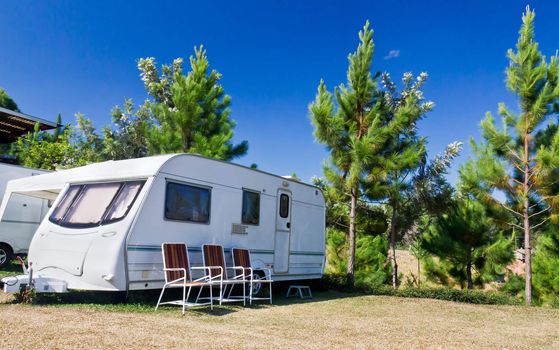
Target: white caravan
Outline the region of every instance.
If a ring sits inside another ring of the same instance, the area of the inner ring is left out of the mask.
[[[0,215],[0,267],[6,265],[14,254],[19,255],[27,254],[32,237],[40,223],[49,209],[49,201],[45,199],[37,198],[22,194],[13,194],[10,192],[5,192],[5,188],[9,180],[25,177],[42,174],[46,171],[4,163],[0,163],[0,198],[5,208],[2,215]]]
[[[11,182],[8,187],[13,191],[51,199],[54,192],[61,192],[47,215],[40,225],[31,244],[28,260],[32,266],[34,276],[41,280],[45,291],[63,291],[69,289],[108,291],[119,291],[161,288],[163,284],[161,246],[162,242],[186,242],[193,265],[202,265],[201,248],[202,244],[221,244],[231,264],[230,248],[239,247],[251,249],[253,268],[271,268],[275,281],[320,278],[323,272],[325,255],[325,201],[320,189],[308,184],[230,163],[188,154],[177,154],[119,161],[110,161]],[[11,281],[12,290],[18,287]]]

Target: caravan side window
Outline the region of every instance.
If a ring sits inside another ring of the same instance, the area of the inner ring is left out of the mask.
[[[242,223],[245,224],[255,225],[259,225],[260,205],[260,193],[253,191],[247,190],[243,190],[242,207]]]
[[[199,223],[209,223],[210,219],[211,196],[211,192],[209,188],[195,186],[171,182],[168,182],[166,187],[165,210],[165,219]]]

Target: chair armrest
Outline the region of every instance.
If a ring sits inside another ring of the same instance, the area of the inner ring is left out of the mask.
[[[200,279],[196,280],[197,281],[204,279],[208,277],[210,281],[219,278],[221,281],[223,278],[223,267],[219,266],[205,266],[201,267],[191,267],[191,270],[206,270],[209,274],[205,276]],[[221,271],[218,275],[214,276],[212,276],[212,270],[214,269],[218,269]]]
[[[185,268],[164,268],[163,271],[179,271],[183,272],[183,277],[181,277],[175,280],[167,282],[168,283],[174,283],[176,282],[183,281],[183,279],[186,283],[186,276],[187,276]]]

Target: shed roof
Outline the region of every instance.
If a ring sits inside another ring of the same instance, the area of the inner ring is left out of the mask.
[[[14,142],[19,137],[33,131],[35,123],[39,123],[40,130],[48,130],[56,128],[58,125],[52,122],[25,114],[0,107],[0,144]]]

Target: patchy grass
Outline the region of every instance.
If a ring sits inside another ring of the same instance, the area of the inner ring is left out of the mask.
[[[156,300],[142,302],[138,308],[111,303],[93,305],[62,303],[63,307],[54,307],[59,304],[28,305],[12,304],[6,299],[0,305],[0,348],[62,349],[71,348],[105,349],[136,348],[190,348],[231,349],[291,348],[314,349],[346,348],[397,349],[401,348],[436,349],[495,348],[526,349],[559,348],[559,310],[513,306],[483,306],[434,300],[377,296],[362,296],[333,292],[318,292],[315,299],[307,301],[277,297],[274,307],[263,304],[251,307],[234,306],[218,307],[212,312],[205,308],[190,310],[184,318],[177,307],[167,307],[157,312],[152,311]]]

